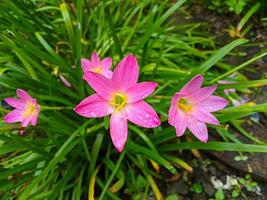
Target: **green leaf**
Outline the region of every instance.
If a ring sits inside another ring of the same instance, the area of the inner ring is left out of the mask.
[[[172,144],[163,145],[159,148],[159,152],[165,152],[178,150],[193,149],[205,150],[224,151],[233,151],[246,152],[250,152],[267,153],[267,145],[257,145],[249,144],[237,143],[217,142],[209,142],[205,143],[197,142],[186,142],[182,143]]]
[[[215,196],[216,200],[224,200],[225,196],[224,198],[224,193],[222,189],[218,189],[215,194]]]
[[[189,76],[188,76],[179,84],[179,88],[180,88],[184,85],[193,77],[198,74],[201,74],[207,71],[208,70],[217,63],[233,49],[236,47],[248,42],[248,40],[244,39],[237,39],[225,46],[220,49],[211,57],[197,68],[194,69]]]

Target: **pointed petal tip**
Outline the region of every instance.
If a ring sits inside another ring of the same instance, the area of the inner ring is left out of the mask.
[[[158,87],[159,84],[156,82],[151,82],[151,85],[152,83],[155,88]]]
[[[206,139],[201,141],[201,142],[206,143],[208,142],[208,138]]]
[[[18,88],[16,90],[17,93],[23,92],[27,92],[25,90]]]
[[[176,136],[179,137],[183,136],[186,129],[186,125],[182,124],[177,124],[179,125],[174,127],[176,132]]]
[[[135,55],[131,53],[127,55],[126,58],[129,62],[129,60],[132,61],[136,61],[137,63],[137,60],[135,56],[133,56]]]
[[[223,100],[222,100],[224,105],[223,106],[222,110],[223,109],[229,104],[229,101],[228,100],[223,98]]]
[[[123,149],[124,151],[124,146],[115,146],[116,150],[120,153],[122,153]]]
[[[191,94],[195,92],[200,89],[203,82],[204,78],[201,74],[199,74],[195,76],[190,80],[186,83],[180,91],[182,93],[187,94]]]
[[[202,83],[204,79],[204,76],[202,74],[198,74],[194,76],[190,81],[190,82],[193,81],[198,81]]]
[[[17,96],[21,99],[27,101],[33,101],[33,99],[29,94],[29,93],[22,89],[18,88],[16,91]]]

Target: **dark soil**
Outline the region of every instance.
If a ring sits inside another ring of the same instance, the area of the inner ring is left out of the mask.
[[[204,152],[204,157],[200,159],[195,159],[191,157],[191,165],[194,166],[194,170],[192,174],[188,172],[183,172],[178,180],[171,182],[167,182],[167,188],[165,191],[166,196],[173,194],[179,194],[179,200],[200,200],[215,199],[215,194],[221,187],[223,191],[224,195],[224,199],[240,199],[263,200],[267,199],[266,188],[267,190],[267,185],[265,182],[257,181],[258,186],[254,187],[253,191],[248,191],[245,186],[246,184],[240,186],[240,191],[239,196],[235,198],[232,197],[232,192],[237,188],[239,188],[239,186],[229,184],[234,181],[238,182],[238,179],[246,176],[247,173],[242,172],[228,166],[223,163],[215,158],[216,157],[206,156]],[[202,189],[200,191],[194,190],[194,184],[200,185]],[[252,179],[248,179],[245,181],[250,182],[255,181],[252,176]],[[217,185],[214,183],[218,182]]]

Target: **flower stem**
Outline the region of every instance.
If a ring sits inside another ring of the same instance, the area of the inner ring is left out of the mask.
[[[99,200],[102,200],[103,199],[106,192],[107,192],[108,188],[117,172],[121,165],[121,163],[123,159],[126,152],[126,148],[121,154],[115,167],[112,173],[106,183],[100,195]]]

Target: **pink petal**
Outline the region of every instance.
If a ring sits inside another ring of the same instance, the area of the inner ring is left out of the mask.
[[[202,84],[203,80],[203,76],[199,74],[200,75],[197,75],[190,80],[181,90],[180,93],[189,94],[190,94],[197,91],[198,90],[199,90]]]
[[[208,97],[206,100],[201,102],[197,104],[197,106],[202,107],[202,108],[207,110],[208,112],[212,112],[220,110],[227,106],[228,102],[227,100],[221,97],[212,95],[213,96]]]
[[[16,92],[16,93],[19,98],[28,102],[32,102],[33,100],[33,99],[25,90],[21,89],[17,89]]]
[[[90,60],[83,58],[81,60],[81,66],[84,73],[90,70],[91,64]]]
[[[37,103],[37,101],[35,105],[35,110],[33,115],[32,118],[31,123],[34,127],[38,122],[38,116],[40,111],[40,107]]]
[[[176,106],[178,105],[171,105],[170,109],[169,110],[168,119],[168,123],[176,128],[176,134],[178,137],[182,136],[185,130],[186,130],[187,124],[187,116]]]
[[[111,112],[112,114],[113,108],[109,105],[108,101],[99,95],[98,94],[94,94],[86,98],[77,105],[74,109],[74,111],[80,115],[88,118],[95,117],[103,117],[109,115]]]
[[[25,109],[26,106],[27,108],[27,103],[24,101],[20,99],[12,98],[6,98],[5,100],[7,104],[9,104],[11,106],[20,110]]]
[[[201,88],[199,89],[195,92],[187,97],[190,102],[195,103],[201,102],[205,100],[212,95],[212,93],[216,90],[217,86],[218,85],[212,85],[212,86]]]
[[[168,123],[176,128],[176,134],[179,138],[183,134],[187,126],[187,115],[182,111],[175,105],[171,105],[171,106],[169,110],[168,119]]]
[[[158,85],[158,83],[152,82],[141,82],[143,83],[138,83],[130,87],[126,92],[128,96],[127,103],[131,103],[136,102],[145,98],[150,95],[150,94],[154,92],[155,89]]]
[[[175,125],[176,135],[177,137],[181,137],[184,133],[186,129],[186,127],[187,127],[185,123],[179,123],[176,127]]]
[[[210,113],[203,108],[199,107],[197,107],[195,111],[192,114],[196,119],[202,122],[209,123],[209,124],[218,125],[220,124],[218,120]]]
[[[120,112],[116,112],[112,114],[110,120],[110,133],[112,141],[117,150],[121,153],[124,148],[125,144],[127,140],[128,131],[128,127],[127,120],[124,113]]]
[[[124,90],[136,84],[137,80],[138,80],[139,68],[136,58],[131,54],[123,58],[115,69],[113,73],[112,79],[116,87],[116,88],[120,89],[124,89]]]
[[[105,70],[107,71],[103,71],[103,73],[102,73],[106,78],[111,79],[113,74],[113,72],[109,70]]]
[[[4,117],[4,122],[7,123],[11,123],[18,122],[22,121],[22,118],[21,111],[20,111],[16,109],[10,112],[6,115]]]
[[[101,65],[100,59],[97,53],[94,51],[92,54],[91,59],[91,63],[93,67],[100,67]]]
[[[126,109],[128,120],[137,125],[142,126],[140,127],[151,128],[156,127],[160,125],[160,120],[157,114],[154,110],[150,105],[143,101],[139,101],[128,105],[126,108]]]
[[[87,82],[96,92],[97,93],[104,98],[108,100],[110,99],[113,91],[113,85],[111,80],[107,78],[102,75],[95,73],[91,72],[87,72],[86,74],[85,72],[84,78]]]
[[[22,119],[22,124],[21,125],[22,127],[26,127],[31,123],[32,117],[33,116],[30,116]]]
[[[108,57],[106,58],[104,58],[101,62],[101,63],[103,70],[108,70],[112,65],[112,58]]]
[[[31,120],[31,123],[34,127],[38,122],[38,112],[35,112]]]
[[[192,117],[188,119],[188,128],[199,140],[203,142],[207,142],[208,138],[208,133],[206,124],[193,118],[194,117]]]

